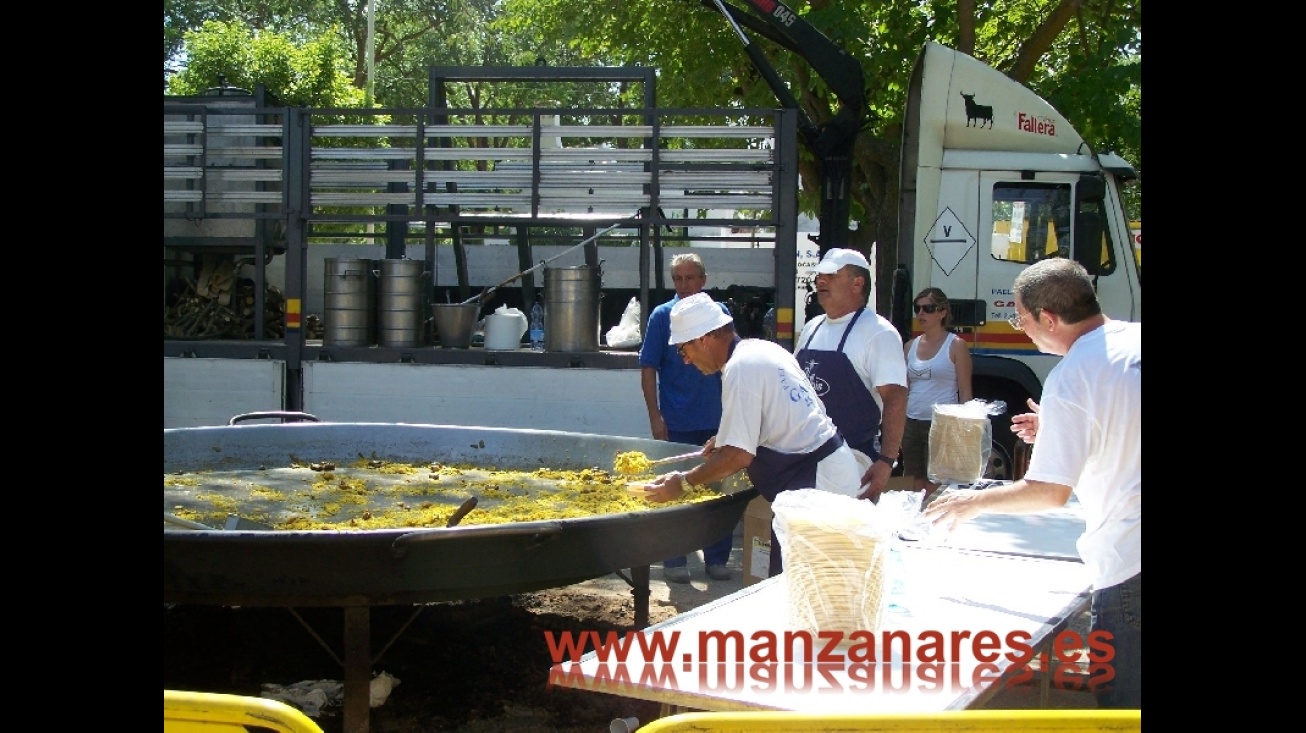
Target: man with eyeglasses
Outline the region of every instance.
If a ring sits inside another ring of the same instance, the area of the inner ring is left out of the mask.
[[[675,294],[669,301],[654,308],[648,319],[639,358],[641,369],[641,386],[653,439],[703,446],[716,433],[721,417],[721,378],[719,374],[704,374],[684,361],[669,343],[671,309],[683,298],[700,293],[706,285],[706,267],[697,253],[680,253],[671,258],[670,268]],[[727,566],[733,543],[733,534],[729,534],[703,549],[706,573],[712,580],[727,580],[732,576]],[[667,582],[682,583],[691,582],[685,555],[663,560],[663,577]],[[719,309],[728,314],[725,303],[717,303]]]
[[[760,495],[771,501],[783,491],[810,487],[856,497],[861,469],[793,355],[781,345],[764,339],[738,339],[731,316],[722,313],[704,292],[680,300],[670,313],[670,344],[676,345],[683,360],[705,374],[722,374],[722,418],[716,437],[705,446],[705,462],[688,471],[666,473],[651,483],[647,498],[658,503],[680,498],[687,486],[715,483],[743,469]],[[772,532],[771,576],[782,570],[782,558]]]
[[[1111,320],[1103,314],[1089,274],[1079,263],[1063,258],[1049,258],[1023,270],[1014,283],[1016,315],[1009,320],[1013,327],[1024,332],[1042,352],[1063,356],[1047,377],[1035,421],[1022,427],[1034,440],[1029,470],[1020,481],[980,491],[946,491],[924,510],[934,523],[950,527],[984,513],[1015,513],[1036,512],[1064,505],[1073,491],[1083,507],[1087,527],[1076,545],[1093,578],[1092,629],[1110,632],[1115,657],[1107,661],[1115,675],[1095,691],[1100,708],[1141,709],[1141,324]]]
[[[901,336],[888,320],[867,308],[871,280],[870,263],[859,251],[837,247],[827,251],[815,269],[816,296],[825,313],[806,322],[795,345],[797,359],[816,388],[831,418],[856,452],[863,467],[861,498],[877,501],[898,462],[906,422],[907,386],[906,363]]]

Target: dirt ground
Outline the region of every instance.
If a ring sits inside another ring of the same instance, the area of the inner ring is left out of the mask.
[[[546,685],[552,661],[545,641],[545,631],[623,631],[633,629],[634,602],[625,580],[611,576],[571,587],[483,600],[428,604],[380,656],[372,671],[387,672],[400,680],[385,704],[371,711],[370,723],[373,733],[544,731],[574,733],[606,730],[612,719],[629,716],[648,722],[659,716],[658,704]],[[287,609],[205,607],[179,605],[164,610],[164,688],[259,696],[262,683],[287,685],[306,680],[342,680],[341,667]],[[649,623],[665,621],[679,612],[670,595],[681,596],[685,610],[730,592],[718,582],[714,593],[702,573],[700,560],[691,586],[668,586],[654,567]],[[375,657],[419,607],[373,607],[372,612],[372,650]],[[342,636],[342,615],[337,609],[298,609],[296,613],[340,654],[338,641]],[[328,733],[343,731],[342,708],[329,706],[315,721]],[[741,588],[737,579],[724,585]]]
[[[503,733],[507,731],[571,733],[606,731],[613,718],[634,717],[645,723],[659,717],[659,704],[546,685],[551,661],[543,632],[633,629],[634,607],[629,585],[615,575],[564,588],[483,600],[372,609],[372,655],[377,658],[373,673],[387,672],[400,680],[384,705],[371,710],[370,725],[372,733]],[[339,655],[343,616],[338,609],[298,609],[303,625],[286,609],[234,608],[178,605],[164,608],[164,688],[259,696],[263,684],[287,685],[306,680],[342,680],[341,667],[307,629],[305,623]],[[690,558],[691,585],[666,584],[658,566],[652,569],[650,623],[658,623],[741,588],[741,537],[737,530],[731,581],[707,581],[700,556]],[[1037,691],[1016,689],[1002,692],[988,707],[1014,709],[1038,707]],[[1051,707],[1094,708],[1089,694],[1054,692]],[[343,732],[342,707],[328,707],[315,720],[326,733]],[[1073,620],[1071,627],[1086,633],[1087,617]]]

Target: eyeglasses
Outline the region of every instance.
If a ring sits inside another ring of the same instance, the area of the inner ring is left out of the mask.
[[[918,314],[922,312],[929,314],[933,314],[944,308],[939,305],[931,303],[929,304],[918,304],[920,303],[914,305],[914,311]]]
[[[1016,330],[1022,330],[1025,318],[1034,314],[1034,310],[1023,314],[1017,313],[1007,318],[1007,321],[1012,328]]]
[[[677,351],[682,359],[687,358],[685,347],[693,341],[687,341],[677,346]]]

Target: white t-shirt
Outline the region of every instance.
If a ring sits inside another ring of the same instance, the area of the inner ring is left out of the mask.
[[[783,347],[771,341],[759,339],[744,339],[739,342],[722,372],[722,418],[716,437],[716,446],[730,445],[756,456],[759,445],[788,455],[813,452],[837,434],[837,429],[827,415],[823,404],[793,355]],[[860,492],[860,479],[865,470],[859,465],[855,452],[845,444],[818,464],[815,488],[854,497]]]
[[[1081,336],[1049,374],[1040,403],[1039,429],[1026,479],[1071,486],[1084,509],[1086,530],[1077,543],[1079,553],[1091,572],[1096,590],[1116,585],[1141,572],[1141,324],[1108,320],[1104,325]]]
[[[879,408],[883,410],[882,398],[876,388],[888,384],[907,386],[906,365],[901,336],[889,321],[868,308],[860,316],[844,346],[844,351],[856,371],[860,375]],[[802,347],[833,351],[838,350],[846,325],[857,311],[836,319],[818,316],[806,322],[794,348],[795,355]],[[807,340],[819,323],[823,323],[809,345]]]
[[[825,411],[823,404],[793,355],[780,345],[762,339],[744,339],[738,343],[722,372],[722,417],[715,444],[735,446],[756,456],[759,445],[788,454],[808,453],[818,448],[836,434],[837,430]]]

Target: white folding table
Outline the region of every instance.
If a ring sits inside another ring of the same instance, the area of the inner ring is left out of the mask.
[[[1006,685],[1030,677],[1028,665],[1011,661],[1021,655],[1020,643],[1045,652],[1073,618],[1088,607],[1091,591],[1087,570],[1074,554],[1074,541],[1084,526],[1074,503],[1046,514],[983,517],[959,528],[942,544],[903,547],[902,555],[908,581],[902,600],[906,613],[886,613],[875,636],[875,663],[849,658],[849,640],[821,655],[822,639],[808,655],[802,643],[793,648],[791,661],[783,651],[789,604],[783,573],[643,631],[646,649],[633,637],[623,661],[597,650],[554,666],[549,679],[553,684],[660,702],[667,708],[715,711],[756,710],[833,713],[928,712],[979,707]],[[908,650],[897,640],[883,646],[884,631],[902,631],[912,645]],[[766,643],[777,638],[780,663],[770,664]],[[986,643],[977,651],[973,644],[978,634],[986,632]],[[947,647],[930,646],[936,638],[943,638]],[[981,660],[997,649],[994,662]],[[731,639],[724,648],[717,645],[721,637]],[[674,653],[666,647],[675,639]]]

